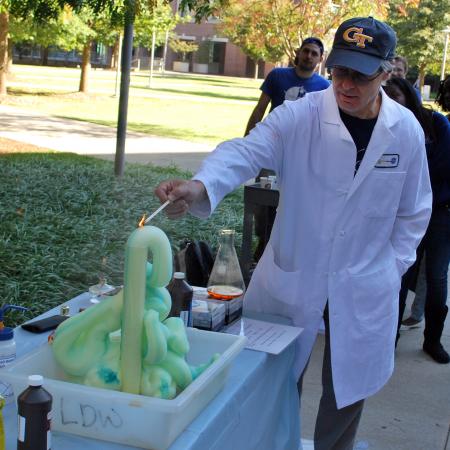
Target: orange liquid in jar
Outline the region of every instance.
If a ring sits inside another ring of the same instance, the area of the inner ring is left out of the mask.
[[[237,297],[241,296],[243,294],[243,290],[232,286],[222,285],[214,285],[207,288],[207,293],[208,291],[209,296],[215,299],[226,300],[230,300]]]

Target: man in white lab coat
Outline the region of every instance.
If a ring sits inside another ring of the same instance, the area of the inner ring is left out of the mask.
[[[299,339],[295,371],[298,377],[305,368],[321,322],[325,318],[326,336],[323,375],[323,391],[315,432],[315,450],[351,450],[365,399],[378,391],[389,379],[394,367],[394,346],[398,313],[398,295],[401,277],[414,261],[416,248],[424,234],[430,216],[432,199],[422,129],[410,112],[388,98],[379,87],[388,78],[396,43],[395,33],[389,26],[370,17],[347,20],[338,27],[327,63],[332,75],[332,86],[324,91],[312,93],[297,101],[287,101],[276,109],[247,136],[222,143],[204,162],[200,170],[190,181],[170,180],[160,183],[155,192],[161,201],[172,200],[167,210],[169,217],[180,217],[188,211],[200,217],[208,217],[223,197],[239,185],[257,174],[262,167],[274,169],[278,177],[280,200],[270,240],[254,272],[245,297],[245,308],[289,317],[294,324],[305,329]]]

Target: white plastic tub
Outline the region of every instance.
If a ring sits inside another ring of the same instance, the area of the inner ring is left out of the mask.
[[[174,399],[166,400],[84,386],[64,381],[64,374],[55,363],[50,346],[46,344],[29,354],[19,359],[1,371],[1,376],[4,381],[11,383],[16,395],[26,388],[28,374],[40,374],[44,376],[44,387],[53,395],[53,415],[52,428],[55,430],[118,443],[156,450],[165,450],[175,439],[223,387],[230,364],[244,346],[245,337],[217,333],[188,328],[188,337],[191,349],[187,356],[188,363],[196,365],[208,361],[214,353],[221,353],[221,357]]]

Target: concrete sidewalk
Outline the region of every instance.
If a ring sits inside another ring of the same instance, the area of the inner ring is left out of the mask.
[[[0,137],[11,139],[58,151],[71,152],[83,155],[93,156],[108,160],[114,160],[116,145],[116,132],[115,128],[74,120],[60,118],[0,104]],[[132,132],[127,132],[125,155],[126,162],[147,164],[149,163],[160,166],[175,165],[185,170],[195,172],[199,167],[204,157],[213,150],[214,146],[207,144],[153,136],[147,134]]]
[[[434,362],[421,351],[423,328],[418,328],[402,332],[397,351],[395,372],[387,386],[374,396],[367,400],[357,438],[357,450],[450,450],[449,436],[450,414],[450,365],[440,365]],[[57,118],[6,106],[0,104],[0,136],[56,150],[66,151],[113,160],[115,151],[115,129],[83,122]],[[212,150],[212,146],[156,137],[138,133],[128,133],[126,148],[126,162],[149,163],[163,166],[174,164],[183,169],[195,171],[204,157]],[[311,442],[321,389],[321,359],[324,341],[322,336],[318,337],[304,381],[302,401],[302,435],[305,439],[304,450],[314,450]],[[447,320],[442,343],[450,351],[450,319]],[[408,303],[412,300],[410,295]]]
[[[402,331],[396,352],[395,367],[394,373],[387,385],[378,393],[366,401],[357,436],[355,450],[450,450],[449,434],[450,420],[450,364],[442,365],[435,362],[421,350],[423,339],[423,321],[418,328]],[[313,439],[314,425],[321,393],[321,373],[324,337],[320,335],[314,347],[308,369],[304,377],[301,414],[302,437],[309,439]],[[448,318],[441,343],[450,352],[450,321]],[[410,293],[408,300],[408,306],[404,317],[409,317],[409,308],[414,296]],[[304,450],[314,450],[312,445],[304,446]]]

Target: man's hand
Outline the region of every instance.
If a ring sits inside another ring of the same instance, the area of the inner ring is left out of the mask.
[[[206,199],[207,195],[205,187],[202,182],[194,180],[185,181],[187,180],[174,179],[161,182],[157,187],[154,192],[161,202],[162,204],[168,200],[171,202],[165,209],[167,216],[172,219],[179,218],[185,215],[193,203],[199,201]]]

